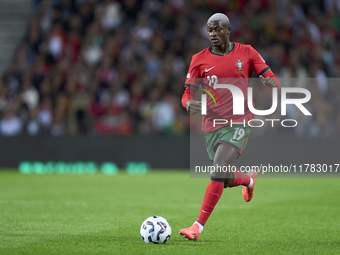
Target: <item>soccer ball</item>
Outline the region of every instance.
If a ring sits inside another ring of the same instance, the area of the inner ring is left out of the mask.
[[[170,225],[167,221],[167,220],[162,217],[158,216],[152,216],[148,218],[142,223],[140,230],[140,233],[142,238],[145,243],[164,244],[170,239],[171,233],[171,229]]]

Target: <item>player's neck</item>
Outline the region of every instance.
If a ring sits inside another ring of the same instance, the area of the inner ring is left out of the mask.
[[[229,40],[224,44],[223,44],[220,46],[212,46],[212,48],[211,48],[213,52],[221,54],[225,54],[229,52],[231,49],[232,45],[230,41]]]

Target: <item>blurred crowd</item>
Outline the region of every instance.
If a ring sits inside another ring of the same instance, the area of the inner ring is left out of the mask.
[[[188,134],[190,120],[188,115],[181,105],[180,100],[184,90],[184,82],[192,55],[209,46],[206,34],[206,21],[215,12],[225,13],[229,18],[232,29],[231,41],[250,44],[261,54],[273,71],[280,79],[283,86],[303,86],[312,92],[312,98],[307,107],[314,116],[305,118],[297,108],[288,109],[288,117],[281,117],[279,112],[270,117],[298,119],[299,127],[291,130],[298,135],[329,137],[340,132],[340,92],[335,78],[340,76],[340,1],[336,0],[197,0],[190,1],[178,0],[41,0],[35,0],[33,7],[34,14],[28,24],[26,34],[18,46],[10,66],[0,80],[0,134],[5,136],[50,134],[55,136],[70,134],[111,134],[126,135],[159,132],[174,135]],[[255,100],[257,108],[268,109],[271,104],[271,95],[264,86],[256,86],[255,91],[258,96]],[[282,132],[279,124],[272,128],[268,125],[261,132]]]

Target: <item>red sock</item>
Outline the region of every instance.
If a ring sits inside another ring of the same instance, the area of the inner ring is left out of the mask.
[[[204,198],[202,204],[200,213],[197,219],[197,222],[204,226],[209,217],[214,209],[215,206],[219,200],[223,192],[224,187],[224,183],[220,182],[210,181],[210,182],[206,190]]]
[[[235,187],[241,185],[248,186],[250,183],[250,177],[247,175],[242,173],[238,170],[236,168],[236,171],[234,173],[234,179],[230,187]]]

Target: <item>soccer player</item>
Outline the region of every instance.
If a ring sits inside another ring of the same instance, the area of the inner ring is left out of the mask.
[[[247,121],[253,118],[253,115],[248,108],[247,103],[247,90],[251,71],[255,71],[259,76],[263,84],[271,88],[276,87],[280,89],[280,82],[260,55],[252,46],[233,42],[230,42],[229,37],[231,30],[228,17],[220,13],[216,13],[209,18],[207,22],[207,35],[211,43],[211,46],[196,54],[192,58],[185,84],[186,88],[182,98],[182,104],[192,115],[201,111],[201,102],[193,99],[194,96],[200,85],[197,79],[201,78],[201,81],[208,81],[212,87],[220,81],[227,80],[242,90],[245,102],[244,115],[233,115],[233,98],[231,92],[227,89],[220,88],[216,90],[222,101],[222,105],[215,105],[211,98],[207,96],[207,114],[203,115],[202,124],[202,128],[205,133],[205,141],[209,157],[214,167],[232,166],[237,158],[242,154],[243,150],[246,145],[251,128],[249,125],[239,124],[230,125],[231,121],[234,123],[248,123]],[[224,188],[243,185],[242,194],[243,198],[247,203],[251,200],[254,194],[254,187],[257,176],[256,172],[251,170],[246,175],[237,170],[234,172],[215,171],[211,173],[211,179],[204,196],[200,212],[197,219],[191,227],[180,230],[180,234],[189,240],[197,241],[201,233],[206,222],[214,209],[222,194]],[[229,120],[227,124],[213,126],[213,119],[224,119]],[[207,86],[203,89],[209,90]]]

